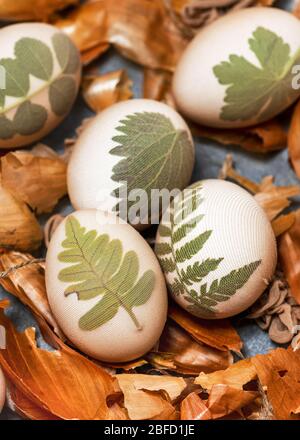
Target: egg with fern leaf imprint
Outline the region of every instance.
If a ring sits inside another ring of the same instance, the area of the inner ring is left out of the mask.
[[[286,11],[277,8],[265,7],[251,7],[227,14],[203,28],[188,46],[177,65],[173,81],[173,93],[179,111],[186,117],[203,125],[223,128],[246,127],[267,121],[286,109],[300,96],[300,77],[299,73],[300,57],[300,23],[297,17]]]
[[[110,362],[123,362],[137,358],[153,348],[161,334],[166,320],[167,310],[167,293],[164,277],[154,253],[148,244],[136,230],[113,214],[108,214],[95,210],[83,210],[72,213],[59,225],[51,239],[46,258],[46,286],[48,299],[53,313],[64,333],[81,351],[99,360]]]
[[[179,114],[173,109],[165,104],[153,100],[141,99],[135,99],[115,104],[102,112],[89,122],[79,137],[75,145],[69,162],[67,175],[68,191],[74,209],[99,209],[117,214],[137,229],[145,229],[154,223],[158,224],[162,208],[160,202],[160,193],[168,197],[172,191],[180,190],[189,185],[194,165],[195,157],[193,140],[188,126]]]
[[[178,195],[164,214],[157,233],[155,251],[165,275],[170,294],[177,303],[192,314],[201,318],[212,319],[224,318],[238,314],[254,303],[266,288],[275,270],[277,258],[276,240],[270,223],[264,212],[252,195],[238,185],[222,180],[210,179],[195,183]]]
[[[15,148],[31,144],[41,139],[61,123],[70,111],[75,101],[80,84],[81,74],[81,64],[79,52],[69,37],[53,26],[42,23],[22,23],[2,27],[0,31],[1,50],[0,59],[0,148]]]

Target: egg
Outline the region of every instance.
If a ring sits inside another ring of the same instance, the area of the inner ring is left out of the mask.
[[[173,91],[178,108],[184,115],[198,123],[214,127],[229,128],[250,126],[270,119],[284,110],[297,99],[300,93],[299,82],[300,46],[300,21],[290,13],[276,8],[264,7],[253,7],[229,13],[201,30],[188,46],[179,62],[174,76]]]
[[[160,337],[166,320],[167,310],[167,292],[164,277],[154,253],[148,244],[137,231],[114,215],[95,210],[81,210],[71,214],[59,225],[51,239],[46,258],[46,286],[49,303],[54,315],[66,336],[83,352],[99,360],[110,362],[120,362],[132,360],[144,354],[152,348]]]
[[[4,406],[5,400],[6,390],[5,379],[2,371],[0,367],[0,414]]]
[[[81,64],[78,50],[67,36],[55,27],[47,24],[37,23],[25,23],[6,26],[0,29],[0,44],[1,48],[0,63],[0,148],[14,148],[24,146],[40,140],[58,125],[68,114],[75,100],[79,87],[81,76]]]
[[[237,185],[223,180],[210,179],[197,182],[178,195],[163,216],[157,235],[155,250],[166,278],[170,293],[176,302],[190,313],[200,318],[213,319],[229,317],[238,314],[254,303],[263,292],[274,272],[277,258],[276,243],[272,227],[264,212],[252,195]]]
[[[194,146],[191,134],[186,124],[180,115],[170,107],[154,100],[134,99],[113,105],[96,116],[83,131],[76,143],[69,163],[67,176],[68,190],[72,205],[76,209],[98,209],[108,212],[114,212],[137,228],[142,229],[154,223],[158,224],[162,207],[158,201],[157,191],[164,191],[167,195],[174,190],[181,190],[189,184],[194,164]]]

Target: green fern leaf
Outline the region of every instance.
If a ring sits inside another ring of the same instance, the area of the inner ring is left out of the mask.
[[[93,330],[107,322],[116,315],[120,307],[124,308],[138,329],[142,328],[134,313],[133,308],[145,304],[149,299],[153,291],[155,282],[154,272],[150,270],[146,272],[139,279],[139,263],[137,255],[134,251],[129,251],[124,255],[121,241],[117,239],[110,240],[108,234],[97,235],[95,230],[87,231],[73,215],[66,220],[66,238],[62,243],[63,250],[58,256],[59,261],[70,264],[65,268],[61,270],[58,277],[60,281],[70,284],[65,290],[65,296],[75,292],[80,300],[89,300],[101,295],[102,297],[96,305],[79,320],[79,327],[84,330]]]
[[[172,250],[171,246],[167,243],[157,243],[155,247],[155,251],[158,256],[165,255],[171,254]]]
[[[158,231],[161,237],[170,237],[172,232],[170,228],[167,226],[161,223],[159,226]]]
[[[179,242],[181,240],[187,236],[187,234],[191,232],[203,218],[205,216],[201,214],[200,214],[182,225],[176,230],[173,232],[172,237],[172,242],[175,243]]]
[[[163,258],[159,257],[159,261],[162,268],[165,274],[166,273],[170,273],[175,271],[176,269],[176,264],[172,258]]]
[[[190,165],[190,161],[186,159],[187,152],[190,152],[190,156],[193,157],[193,148],[186,131],[182,130],[177,130],[173,125],[169,118],[160,113],[148,112],[139,112],[127,116],[116,129],[120,134],[112,139],[120,145],[110,150],[110,154],[123,158],[114,166],[113,170],[112,179],[116,182],[126,182],[127,186],[127,193],[138,188],[140,188],[146,191],[150,200],[150,196],[151,188],[165,188],[171,190],[175,187],[184,188],[189,182],[191,170]],[[119,198],[121,186],[112,192],[115,197]],[[134,202],[126,201],[129,209]],[[118,210],[119,204],[114,208]]]
[[[209,238],[212,232],[213,231],[209,230],[204,232],[192,240],[188,242],[180,248],[176,250],[175,254],[175,258],[176,262],[183,262],[191,258],[199,252]]]
[[[181,272],[181,278],[184,283],[191,286],[194,282],[201,282],[203,278],[205,278],[210,272],[215,271],[218,267],[223,258],[216,259],[212,259],[208,258],[202,262],[197,262],[192,265],[189,265],[186,270],[182,269]]]

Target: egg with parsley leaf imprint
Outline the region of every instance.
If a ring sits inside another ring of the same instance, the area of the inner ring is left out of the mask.
[[[135,229],[114,215],[95,210],[83,210],[72,213],[59,225],[51,239],[46,258],[46,286],[48,299],[53,313],[64,333],[81,351],[99,360],[111,362],[122,362],[137,358],[153,348],[161,334],[166,320],[167,310],[167,293],[164,277],[156,257],[149,245]]]
[[[6,26],[0,29],[0,43],[1,47],[0,62],[0,148],[13,148],[28,145],[41,139],[57,126],[69,113],[76,98],[81,78],[81,64],[79,52],[67,35],[51,25],[39,23],[24,23]]]
[[[163,216],[157,235],[155,250],[165,275],[169,290],[176,302],[193,315],[208,319],[224,318],[238,314],[253,304],[264,291],[275,270],[277,259],[276,241],[270,222],[252,195],[238,185],[222,180],[211,179],[197,182],[177,196]]]
[[[300,95],[300,79],[299,75],[300,55],[300,21],[290,13],[277,8],[263,7],[253,7],[230,13],[225,15],[203,29],[187,47],[176,69],[173,82],[173,91],[178,108],[185,116],[203,125],[228,128],[251,126],[269,120],[290,106]]]
[[[194,164],[194,146],[191,134],[185,122],[177,112],[165,104],[153,100],[141,99],[135,99],[115,104],[99,114],[86,126],[75,145],[68,166],[68,192],[74,209],[88,209],[92,208],[115,213],[135,227],[139,229],[145,228],[154,223],[159,223],[160,214],[163,209],[162,198],[171,197],[170,191],[183,189],[189,184]]]
[[[2,371],[0,366],[0,414],[4,406],[5,401],[6,389],[5,379]]]

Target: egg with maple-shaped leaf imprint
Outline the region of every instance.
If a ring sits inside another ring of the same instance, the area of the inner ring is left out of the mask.
[[[276,242],[270,222],[252,195],[237,185],[221,180],[210,179],[198,182],[192,185],[177,196],[163,216],[157,235],[155,250],[165,275],[169,290],[176,302],[192,314],[199,317],[209,319],[224,318],[238,314],[254,303],[266,288],[275,270],[277,258]]]
[[[186,49],[176,69],[173,84],[173,91],[178,108],[184,115],[197,122],[208,126],[233,128],[250,126],[269,120],[290,106],[300,96],[300,79],[299,75],[300,55],[300,21],[290,13],[277,8],[263,7],[253,7],[227,14],[206,27],[198,34]]]
[[[122,362],[137,358],[153,348],[160,336],[166,321],[167,307],[167,292],[163,274],[154,253],[148,244],[136,230],[113,214],[108,214],[95,210],[83,210],[72,213],[59,225],[51,239],[46,258],[46,286],[48,299],[53,313],[64,333],[81,351],[99,360],[110,362]]]
[[[0,414],[2,410],[5,402],[6,387],[5,380],[3,373],[0,367]]]
[[[193,141],[189,128],[182,118],[175,110],[163,103],[146,99],[134,99],[116,104],[103,111],[87,124],[75,144],[68,166],[68,192],[74,209],[100,209],[104,211],[116,213],[122,218],[138,229],[142,229],[159,223],[160,215],[163,210],[162,204],[167,205],[166,198],[174,196],[174,191],[184,189],[190,182],[195,158]]]
[[[23,23],[6,26],[0,29],[0,43],[1,47],[0,62],[0,148],[13,148],[28,145],[41,139],[57,126],[69,113],[76,98],[81,78],[81,64],[79,52],[69,37],[53,26],[41,23]]]

